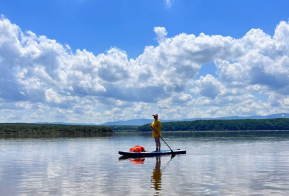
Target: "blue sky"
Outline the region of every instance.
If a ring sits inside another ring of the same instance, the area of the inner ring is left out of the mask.
[[[266,33],[273,35],[276,25],[282,20],[288,21],[288,1],[253,1],[232,1],[228,0],[214,1],[195,0],[189,1],[170,1],[169,7],[164,0],[150,1],[152,0],[140,0],[136,1],[128,0],[121,0],[117,1],[113,0],[100,1],[90,0],[65,0],[45,1],[31,0],[25,1],[17,0],[15,1],[0,1],[0,12],[13,23],[17,24],[23,31],[30,30],[39,35],[44,35],[51,39],[54,39],[63,44],[68,43],[73,50],[80,49],[86,49],[96,54],[101,53],[115,46],[126,51],[129,56],[134,58],[143,52],[145,46],[150,45],[157,45],[153,28],[158,26],[165,27],[168,32],[168,36],[172,37],[181,33],[193,34],[197,35],[202,32],[208,35],[217,35],[230,36],[234,38],[239,38],[243,36],[252,28],[260,28]]]
[[[86,0],[64,0],[46,1],[30,0],[24,1],[16,0],[14,1],[0,1],[0,122],[54,122],[59,121],[79,123],[101,123],[109,121],[137,118],[151,118],[152,113],[159,113],[161,119],[179,119],[205,117],[264,115],[276,113],[287,112],[289,107],[289,88],[288,84],[289,60],[289,24],[288,1],[235,1],[227,0],[215,1],[193,0],[188,1],[182,0],[137,0],[100,1]]]

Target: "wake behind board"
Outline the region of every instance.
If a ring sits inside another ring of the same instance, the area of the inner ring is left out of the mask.
[[[186,150],[176,149],[178,150],[173,150],[173,152],[170,150],[162,150],[157,152],[153,151],[141,152],[135,152],[123,151],[119,151],[119,154],[124,156],[133,157],[144,157],[159,156],[163,155],[180,154],[186,154]]]

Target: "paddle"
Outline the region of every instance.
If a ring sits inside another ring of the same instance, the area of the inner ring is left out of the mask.
[[[176,155],[175,154],[168,144],[166,143],[164,139],[160,136],[156,130],[152,128],[163,141],[169,148],[171,151],[172,152],[172,156]]]

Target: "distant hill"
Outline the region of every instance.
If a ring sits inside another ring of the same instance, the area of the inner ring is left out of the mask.
[[[200,120],[226,120],[243,119],[265,119],[282,118],[289,118],[289,113],[281,113],[279,114],[275,114],[264,116],[230,116],[226,117],[212,118],[198,118],[186,119],[182,121]]]
[[[254,131],[281,131],[281,130],[285,131],[289,131],[289,118],[271,118],[269,119],[240,119],[222,120],[218,119],[210,120],[201,120],[189,121],[167,122],[163,123],[162,131],[219,131]],[[137,126],[137,131],[146,132],[151,131],[148,125]]]
[[[264,116],[233,116],[214,118],[193,118],[189,119],[173,120],[164,120],[160,119],[162,123],[163,122],[167,122],[182,121],[204,120],[224,120],[243,119],[264,119],[283,118],[289,118],[289,113],[281,113],[279,114],[275,114]],[[107,122],[103,124],[101,125],[130,125],[139,126],[152,123],[153,119],[130,119],[132,120],[122,121]]]
[[[146,124],[148,124],[152,123],[153,119],[130,119],[132,120],[122,121],[107,122],[103,124],[101,125],[129,125],[138,126]],[[171,122],[171,120],[162,120],[162,122]]]
[[[91,125],[95,126],[98,124],[90,123],[73,123],[59,122],[39,122],[35,124],[47,124],[62,125]]]

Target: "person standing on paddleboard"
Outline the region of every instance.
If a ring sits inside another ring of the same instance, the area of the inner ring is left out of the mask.
[[[162,126],[160,120],[158,118],[158,114],[153,114],[152,116],[154,117],[154,121],[153,122],[150,126],[150,127],[152,130],[152,137],[154,137],[156,145],[156,151],[160,151],[161,147],[160,140],[161,135],[162,137],[161,130]]]

